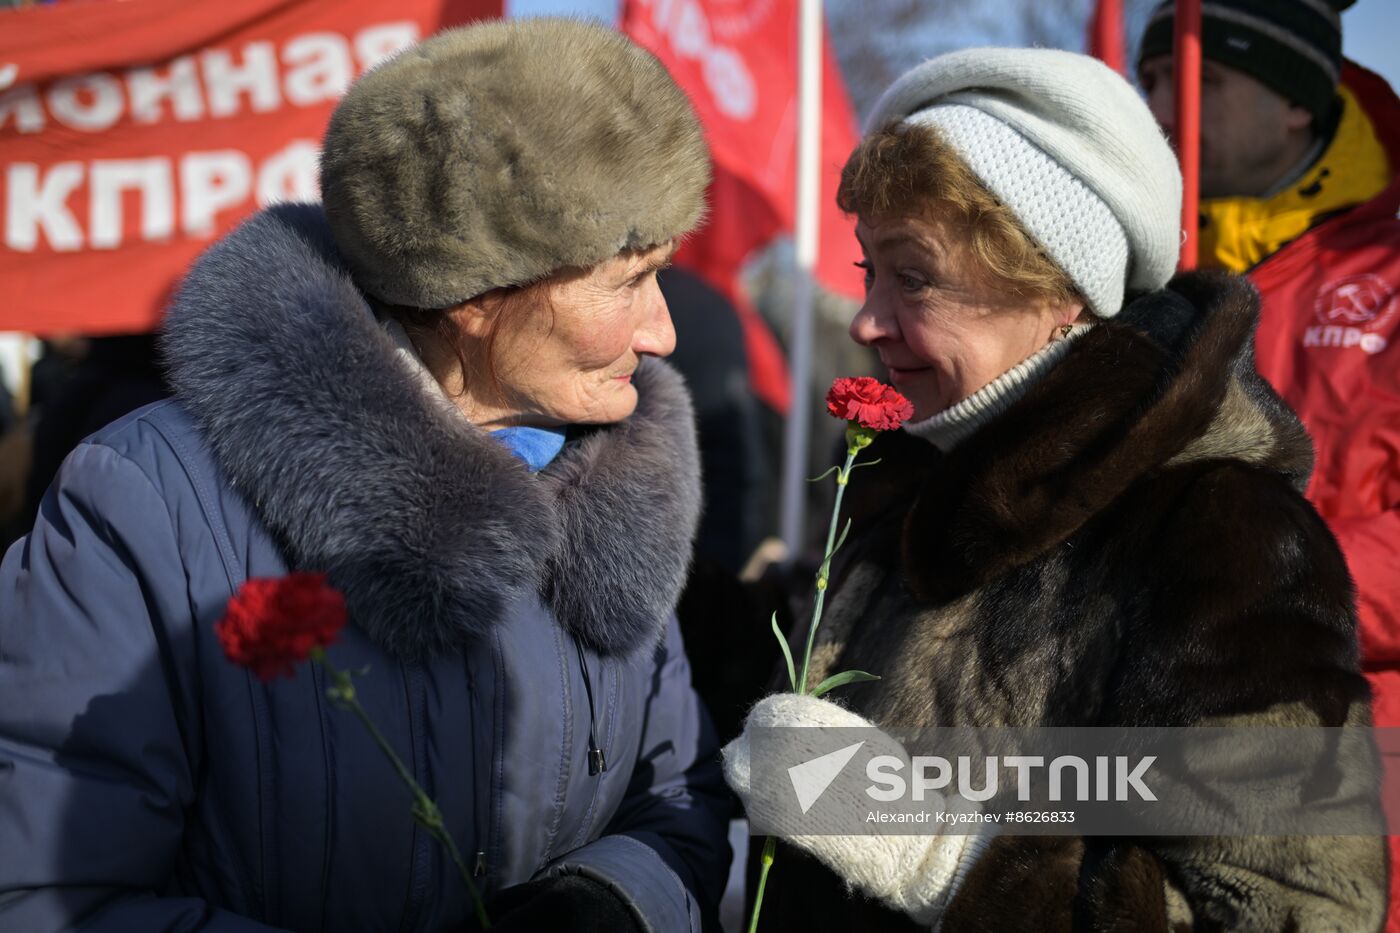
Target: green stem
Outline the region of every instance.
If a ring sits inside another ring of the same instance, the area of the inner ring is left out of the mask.
[[[466,884],[472,899],[477,918],[483,929],[490,929],[491,925],[481,898],[470,871],[450,834],[446,830],[439,808],[421,787],[358,700],[351,675],[335,667],[326,656],[323,649],[313,649],[311,658],[328,672],[334,683],[327,692],[331,699],[355,714],[364,725],[375,742],[388,758],[401,780],[410,791],[414,799],[413,816],[433,837],[444,845]]]
[[[823,558],[816,582],[816,597],[797,688],[798,694],[806,694],[811,657],[824,606],[824,599],[829,580],[830,565],[835,544],[842,500],[849,481],[854,461],[868,441],[859,444],[848,434],[850,444],[844,465],[837,470],[837,490],[830,520]],[[768,876],[775,859],[777,838],[770,836],[765,838],[757,890],[747,933],[756,933]]]
[[[767,836],[765,842],[761,857],[761,867],[755,901],[748,928],[748,933],[756,933],[761,908],[764,896],[768,875],[774,861],[776,848],[776,837]]]
[[[490,929],[491,925],[483,903],[472,878],[471,873],[453,839],[440,822],[437,826],[431,825],[426,826],[430,834],[444,846],[469,888],[477,918],[483,930]]]
[[[799,694],[807,694],[807,684],[811,657],[823,609],[833,547],[835,542],[842,500],[849,481],[852,465],[861,448],[853,444],[848,450],[844,465],[837,473],[837,490],[829,525],[823,560],[816,584],[817,593],[807,639],[797,690]]]

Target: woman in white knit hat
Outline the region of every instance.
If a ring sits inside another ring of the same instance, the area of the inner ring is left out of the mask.
[[[881,435],[865,458],[882,461],[850,486],[851,537],[837,557],[809,683],[854,668],[882,679],[839,688],[832,699],[781,693],[759,702],[725,757],[729,783],[757,816],[788,775],[765,782],[755,730],[781,726],[982,727],[1103,726],[1366,726],[1350,581],[1334,539],[1301,495],[1311,468],[1311,443],[1294,415],[1253,371],[1256,295],[1242,279],[1217,275],[1171,279],[1178,251],[1181,181],[1173,156],[1142,100],[1118,75],[1086,56],[1047,50],[975,49],[934,58],[901,77],[879,102],[869,132],[844,168],[839,202],[858,218],[867,300],[850,327],[853,339],[876,350],[916,415],[902,431]],[[1381,924],[1386,892],[1383,846],[1377,837],[1029,836],[979,822],[931,835],[822,835],[822,825],[768,812],[786,837],[766,892],[763,929],[1124,930],[1375,930]],[[873,811],[862,780],[835,781],[820,804],[826,810]],[[1370,826],[1376,803],[1365,787],[1331,803]],[[863,755],[883,751],[908,762],[907,750],[872,729]],[[951,795],[942,805],[958,813],[992,808]],[[1294,792],[1304,775],[1274,775]],[[1164,806],[1205,806],[1178,796]]]

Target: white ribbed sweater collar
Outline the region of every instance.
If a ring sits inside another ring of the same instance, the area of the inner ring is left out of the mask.
[[[924,420],[905,424],[904,430],[927,441],[946,453],[1019,400],[1065,356],[1074,341],[1092,329],[1093,324],[1076,324],[1065,337],[1053,340],[1045,347],[964,400]]]

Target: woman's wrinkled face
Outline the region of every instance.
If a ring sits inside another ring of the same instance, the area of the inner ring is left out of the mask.
[[[595,424],[618,422],[632,414],[639,398],[631,380],[643,356],[665,357],[675,349],[675,335],[667,306],[658,286],[656,273],[668,264],[675,244],[664,244],[645,251],[623,253],[586,270],[557,278],[528,293],[529,300],[498,305],[469,303],[458,323],[472,336],[483,336],[497,326],[491,353],[494,383],[484,371],[467,380],[466,390],[473,403],[472,419],[481,426]]]
[[[1074,321],[1082,307],[1008,296],[976,274],[954,231],[944,224],[910,216],[876,220],[861,217],[855,230],[864,255],[866,301],[849,328],[852,339],[877,351],[894,385],[914,404],[916,421],[926,419],[970,396],[1048,344],[1058,326]]]

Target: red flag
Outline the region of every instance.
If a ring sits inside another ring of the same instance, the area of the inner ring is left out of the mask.
[[[374,63],[442,27],[500,12],[500,0],[261,0],[216,4],[172,0],[127,0],[30,7],[0,14],[0,289],[0,331],[109,333],[147,330],[155,326],[169,293],[196,254],[258,207],[277,200],[318,198],[318,146],[331,110],[348,83]]]
[[[796,0],[625,0],[621,27],[632,39],[658,56],[691,98],[704,125],[715,163],[715,180],[710,193],[710,220],[683,247],[677,261],[696,271],[733,300],[744,322],[755,392],[775,409],[786,412],[790,393],[785,358],[767,326],[744,301],[736,279],[742,263],[755,250],[767,245],[776,235],[792,232],[796,209],[796,162],[798,38]],[[852,108],[829,43],[825,43],[821,156],[821,235],[816,278],[827,289],[852,297],[861,296],[861,278],[851,264],[860,258],[851,221],[834,205],[840,169],[859,139]]]

